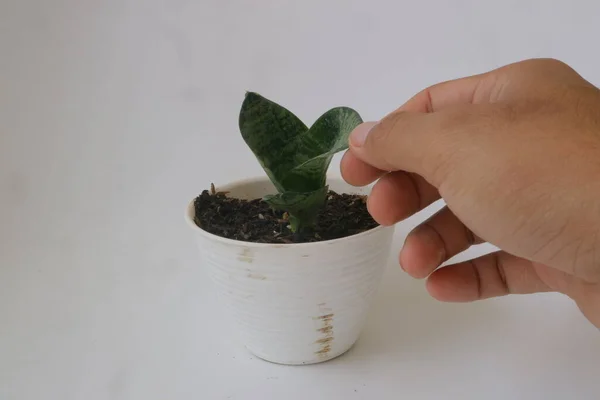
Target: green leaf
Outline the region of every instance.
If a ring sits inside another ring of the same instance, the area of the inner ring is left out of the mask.
[[[277,189],[281,192],[285,190],[281,184],[288,169],[292,167],[285,158],[283,150],[286,145],[308,129],[300,119],[287,109],[255,93],[247,92],[242,107],[239,117],[239,125],[242,136]]]
[[[287,192],[265,196],[264,201],[275,209],[288,212],[290,219],[290,226],[293,232],[297,232],[313,225],[316,221],[319,211],[325,204],[329,186],[325,186],[315,191],[299,193],[300,192]]]
[[[314,223],[319,210],[324,205],[327,192],[326,186],[326,174],[334,154],[347,148],[349,133],[362,122],[360,115],[349,107],[336,107],[323,114],[309,129],[289,110],[253,92],[247,92],[239,116],[239,125],[242,136],[275,186],[279,194],[264,199],[274,207],[286,211],[291,215],[292,229],[301,229]]]
[[[349,135],[355,127],[363,122],[359,114],[353,109],[346,107],[337,107],[326,112],[312,125],[310,129],[287,146],[284,152],[293,151],[305,155],[305,159],[295,165],[284,178],[283,186],[292,188],[299,191],[312,189],[323,186],[325,183],[327,170],[334,155],[339,152],[348,148]]]

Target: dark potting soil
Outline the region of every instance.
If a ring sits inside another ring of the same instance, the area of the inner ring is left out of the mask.
[[[223,193],[216,193],[205,190],[195,200],[195,223],[201,228],[213,234],[223,237],[236,240],[261,243],[298,243],[315,242],[340,238],[352,235],[372,229],[378,226],[367,211],[365,196],[340,194],[330,191],[325,206],[320,213],[316,225],[313,230],[300,234],[295,234],[288,228],[289,224],[285,213],[275,211],[266,203],[260,199],[244,200],[229,197]]]

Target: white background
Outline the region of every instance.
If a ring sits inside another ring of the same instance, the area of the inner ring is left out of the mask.
[[[366,120],[380,118],[419,90],[439,81],[477,73],[525,58],[547,56],[564,59],[590,80],[600,85],[600,2],[531,0],[474,1],[160,0],[0,0],[0,400],[242,399],[596,399],[600,397],[600,336],[568,299],[554,294],[504,298],[468,305],[440,304],[427,297],[422,284],[403,275],[395,260],[405,234],[423,215],[399,225],[390,265],[364,335],[350,353],[329,363],[304,367],[283,367],[257,360],[239,345],[211,290],[183,217],[185,204],[208,185],[263,173],[238,134],[237,115],[245,90],[255,90],[289,107],[308,123],[332,106],[348,105],[358,109]]]

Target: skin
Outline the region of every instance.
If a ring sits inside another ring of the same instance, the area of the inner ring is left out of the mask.
[[[342,176],[350,185],[361,186],[377,181],[368,200],[368,208],[374,219],[382,225],[390,225],[404,220],[442,197],[447,206],[409,234],[399,256],[401,267],[414,278],[427,279],[426,289],[439,301],[466,302],[506,295],[553,291],[562,293],[573,299],[590,322],[600,329],[600,91],[566,64],[553,59],[535,59],[512,64],[483,74],[438,84],[424,90],[378,122],[366,122],[355,129],[350,138],[350,148],[344,155],[341,165]],[[476,259],[439,268],[442,263],[476,243],[489,242],[503,250]]]

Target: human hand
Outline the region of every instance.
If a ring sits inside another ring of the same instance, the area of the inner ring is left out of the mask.
[[[437,300],[463,302],[511,294],[557,291],[571,297],[590,321],[600,329],[600,91],[562,62],[545,58],[512,64],[484,74],[439,84],[424,90],[378,123],[364,123],[352,133],[348,150],[341,161],[342,177],[351,184],[361,186],[377,180],[368,199],[368,208],[374,219],[382,225],[391,225],[412,215],[442,197],[446,203],[445,207],[410,233],[400,254],[400,263],[406,272],[416,278],[427,278],[427,290]],[[472,245],[485,240],[503,250],[476,259],[438,269],[441,264]]]

